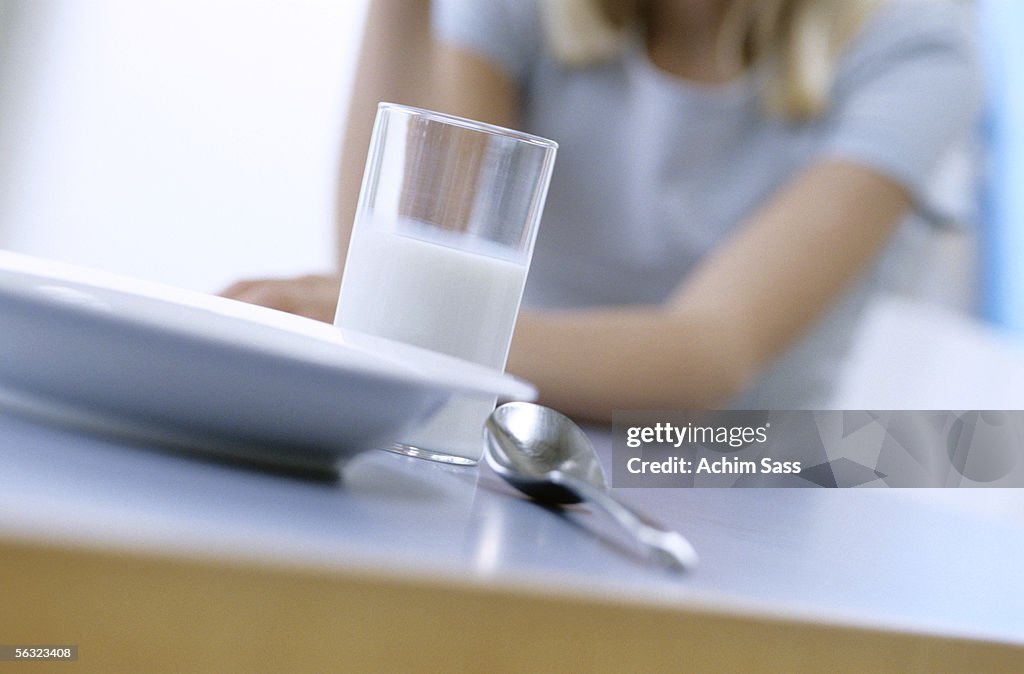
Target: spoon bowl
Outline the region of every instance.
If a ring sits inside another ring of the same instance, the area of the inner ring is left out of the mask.
[[[569,504],[587,500],[601,507],[635,538],[651,558],[667,566],[678,569],[691,569],[696,566],[698,557],[691,544],[677,532],[666,531],[647,523],[636,513],[610,495],[601,464],[588,437],[571,419],[552,409],[531,403],[515,402],[499,406],[486,421],[484,430],[487,464],[501,477],[517,489],[537,500],[546,503]]]
[[[581,495],[551,479],[551,472],[557,470],[576,475],[602,489],[606,489],[605,475],[589,440],[581,429],[567,417],[552,409],[528,403],[508,403],[497,408],[486,422],[485,433],[488,438],[487,460],[492,469],[522,492],[538,500],[551,503],[570,504],[583,500]]]

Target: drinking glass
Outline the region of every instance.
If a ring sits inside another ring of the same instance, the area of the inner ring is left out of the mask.
[[[438,351],[499,370],[504,368],[556,154],[557,143],[524,133],[450,115],[389,103],[379,104],[343,274],[335,325]],[[483,452],[482,427],[496,399],[457,396],[418,430],[390,449],[413,456],[462,465],[476,465]]]

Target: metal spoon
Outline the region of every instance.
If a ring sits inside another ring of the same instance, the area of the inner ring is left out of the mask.
[[[496,473],[517,489],[539,501],[562,504],[575,503],[586,500],[602,508],[637,540],[649,557],[662,564],[677,569],[692,569],[697,565],[698,555],[690,543],[679,533],[660,529],[646,523],[635,513],[609,494],[603,471],[592,445],[582,430],[569,418],[549,408],[529,403],[515,402],[501,405],[487,419],[484,430],[487,462]]]

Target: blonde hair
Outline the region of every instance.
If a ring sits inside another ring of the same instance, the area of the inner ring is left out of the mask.
[[[768,74],[761,101],[767,112],[789,119],[807,119],[822,113],[826,109],[838,56],[868,16],[882,0],[729,0],[718,44],[718,62],[726,72],[765,70]],[[622,52],[630,31],[639,24],[642,0],[548,0],[542,2],[549,46],[556,58],[569,67],[582,67],[612,58]]]

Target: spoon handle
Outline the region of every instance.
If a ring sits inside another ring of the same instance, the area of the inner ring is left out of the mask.
[[[613,497],[605,490],[585,481],[560,471],[556,471],[550,476],[553,481],[574,492],[580,497],[603,509],[634,537],[652,559],[668,567],[680,569],[692,569],[696,567],[699,558],[691,543],[678,532],[666,530],[647,524],[637,513]]]

